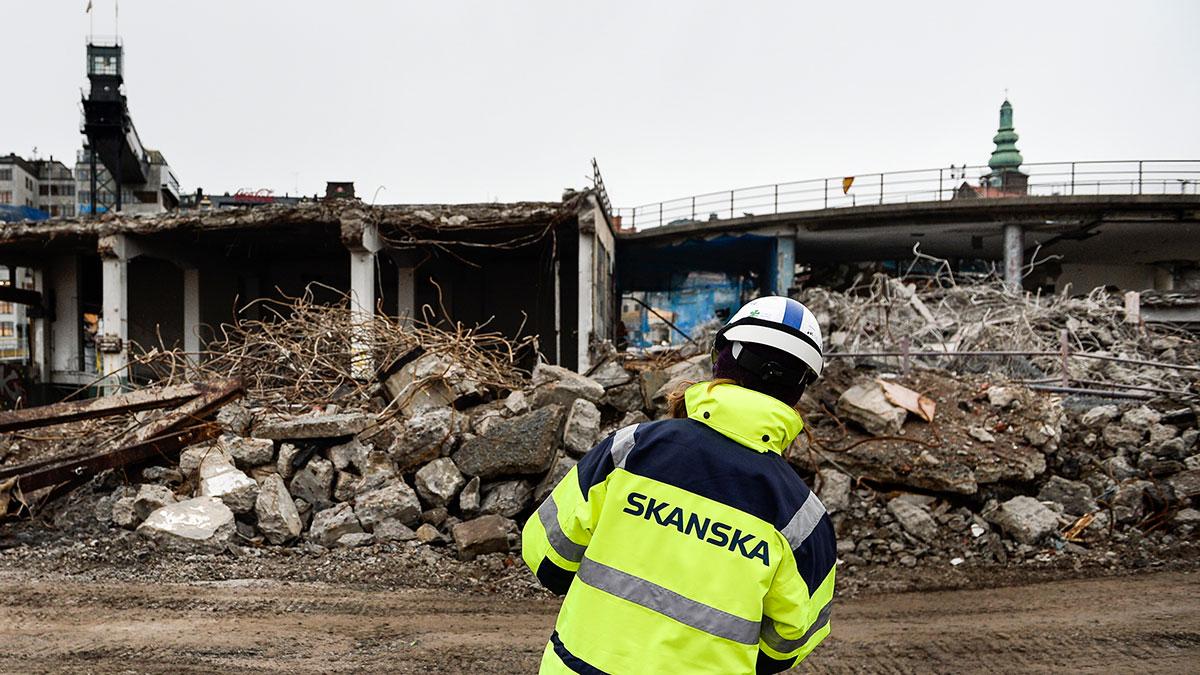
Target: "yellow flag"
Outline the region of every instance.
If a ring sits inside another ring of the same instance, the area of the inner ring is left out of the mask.
[[[842,181],[843,194],[847,194],[855,179],[852,175],[851,177],[844,177]]]

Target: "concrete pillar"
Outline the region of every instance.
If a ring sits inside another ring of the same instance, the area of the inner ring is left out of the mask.
[[[795,275],[795,237],[790,235],[777,237],[775,283],[775,294],[787,297]]]
[[[581,229],[579,235],[578,258],[578,310],[577,370],[582,373],[587,371],[590,367],[589,346],[590,338],[593,332],[594,296],[593,280],[594,262],[594,231]]]
[[[376,225],[363,225],[361,239],[347,244],[350,254],[350,276],[351,284],[350,299],[351,319],[353,323],[351,342],[351,366],[354,377],[358,379],[368,379],[374,376],[374,366],[371,350],[372,338],[370,331],[376,303],[375,282],[375,256],[382,246]]]
[[[50,278],[49,283],[54,295],[54,318],[50,328],[50,373],[59,372],[76,372],[87,369],[82,359],[81,323],[82,319],[79,307],[79,261],[76,255],[72,254],[54,259],[49,268]]]
[[[124,388],[128,381],[128,261],[129,243],[125,234],[103,236],[99,242],[98,248],[102,261],[102,331],[98,345],[102,354],[103,373],[106,377],[103,386],[107,393],[113,393]]]
[[[47,304],[47,294],[46,271],[43,262],[42,266],[33,269],[34,288],[42,297],[41,315],[30,319],[30,337],[32,374],[34,381],[42,383],[49,383],[50,360],[49,356],[50,342],[48,331],[46,312],[50,309]]]
[[[194,362],[199,362],[201,313],[200,310],[200,281],[199,270],[194,267],[184,267],[182,271],[183,277],[183,330],[184,350]]]
[[[1024,231],[1022,225],[1014,223],[1004,224],[1004,262],[1005,282],[1011,288],[1019,290],[1021,286],[1025,244]]]
[[[403,325],[409,325],[413,319],[417,317],[415,268],[411,266],[398,266],[397,270],[398,280],[398,317]]]

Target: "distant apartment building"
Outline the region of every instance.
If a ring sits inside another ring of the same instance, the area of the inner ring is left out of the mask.
[[[14,154],[10,154],[6,156],[0,156],[0,205],[8,206],[37,208],[38,190],[38,169],[30,162]]]
[[[0,300],[0,362],[8,363],[24,360],[29,354],[27,334],[26,305]],[[0,286],[15,285],[22,289],[31,290],[35,287],[31,270],[27,268],[12,268],[0,266]]]
[[[47,160],[35,160],[30,163],[36,168],[38,179],[38,187],[37,208],[53,217],[72,217],[76,215],[76,184],[72,170],[52,157]]]

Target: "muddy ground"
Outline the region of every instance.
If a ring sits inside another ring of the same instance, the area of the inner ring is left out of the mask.
[[[496,555],[465,565],[429,551],[345,551],[316,555],[165,555],[129,548],[126,555],[97,541],[38,548],[21,546],[0,551],[0,672],[298,672],[503,673],[534,672],[557,610],[557,601],[539,591],[510,556]],[[798,672],[1195,672],[1200,659],[1200,569],[1183,561],[1144,569],[1053,567],[859,571],[835,609],[833,635]]]

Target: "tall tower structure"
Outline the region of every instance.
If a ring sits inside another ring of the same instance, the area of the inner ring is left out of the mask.
[[[995,146],[988,163],[991,173],[984,177],[985,184],[1002,192],[1023,194],[1027,192],[1028,184],[1028,175],[1020,171],[1023,158],[1016,146],[1019,136],[1014,130],[1013,119],[1013,111],[1011,103],[1007,99],[1001,104],[999,127],[993,139]]]
[[[122,208],[122,186],[128,184],[145,184],[148,171],[146,155],[130,116],[123,81],[123,48],[118,38],[109,43],[90,41],[87,46],[87,71],[90,89],[83,101],[84,115],[83,131],[90,149],[93,181],[95,181],[97,159],[104,165],[114,182],[114,209],[119,212]],[[96,212],[94,207],[96,188],[94,184],[91,191],[93,202],[92,214]]]

